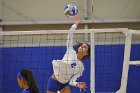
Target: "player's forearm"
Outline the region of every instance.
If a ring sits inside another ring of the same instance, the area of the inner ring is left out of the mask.
[[[71,30],[75,30],[77,27],[77,25],[75,24],[73,24],[70,29]]]
[[[71,81],[68,83],[72,86],[77,86],[77,83],[79,82]]]
[[[73,33],[69,33],[67,39],[67,49],[71,47],[73,47]],[[74,31],[77,27],[77,25],[73,24],[70,29],[70,31]]]

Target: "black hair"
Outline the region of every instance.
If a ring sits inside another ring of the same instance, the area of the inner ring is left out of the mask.
[[[31,71],[27,69],[21,69],[20,73],[22,77],[26,80],[27,84],[29,87],[29,89],[30,93],[39,93],[39,89],[37,85],[34,77],[32,71]]]
[[[90,57],[90,45],[88,43],[84,43],[83,41],[83,43],[79,42],[78,43],[76,46],[76,53],[78,53],[78,49],[81,45],[86,44],[88,47],[88,52],[87,50],[88,54],[89,55],[84,56],[82,59],[82,61],[85,59]]]

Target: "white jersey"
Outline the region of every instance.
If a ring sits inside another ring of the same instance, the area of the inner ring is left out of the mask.
[[[78,58],[77,60],[77,55],[75,50],[73,48],[73,34],[71,33],[68,34],[67,43],[67,50],[62,60],[53,60],[53,67],[54,73],[58,81],[64,84],[68,82],[69,81],[70,81],[69,84],[73,86],[76,86],[77,82],[76,83],[77,78],[79,78],[82,74],[84,70],[84,67],[82,61],[81,62]],[[72,31],[74,31],[75,30],[77,26],[75,24],[69,29]]]

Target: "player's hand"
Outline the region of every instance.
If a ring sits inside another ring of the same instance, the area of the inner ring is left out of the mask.
[[[73,19],[74,24],[78,26],[78,24],[82,21],[79,20],[77,16],[74,16]]]
[[[76,86],[80,88],[80,90],[83,89],[81,90],[86,90],[87,86],[86,88],[86,83],[84,82],[78,82]]]

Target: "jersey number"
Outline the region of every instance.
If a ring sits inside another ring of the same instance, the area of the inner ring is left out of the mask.
[[[72,69],[73,68],[77,65],[75,61],[74,63],[71,64]]]

